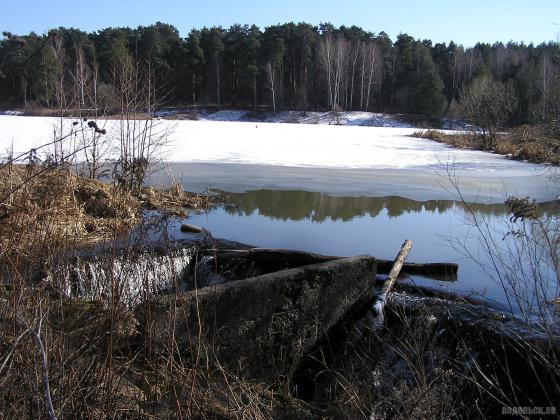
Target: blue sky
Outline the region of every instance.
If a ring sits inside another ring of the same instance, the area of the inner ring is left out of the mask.
[[[0,0],[0,30],[23,34],[33,31],[40,33],[59,26],[76,27],[89,32],[111,26],[129,26],[148,25],[159,20],[174,25],[184,37],[193,27],[220,25],[227,28],[234,23],[254,23],[263,28],[271,24],[303,21],[315,24],[330,22],[337,26],[354,24],[375,32],[386,31],[394,40],[400,32],[405,32],[417,38],[427,38],[437,42],[453,40],[466,46],[474,45],[477,41],[490,42],[511,40],[538,43],[557,39],[560,20],[560,0],[446,0],[421,1],[405,0],[338,0],[278,0],[270,2],[255,0],[204,0],[200,1],[184,0],[159,1],[99,0],[89,2],[77,0]]]

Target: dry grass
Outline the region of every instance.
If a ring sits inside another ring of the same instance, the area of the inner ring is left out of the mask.
[[[507,156],[512,159],[540,163],[556,165],[560,165],[560,132],[557,127],[549,126],[528,126],[524,125],[513,129],[506,133],[497,134],[493,147],[489,149],[484,148],[485,143],[484,139],[479,133],[454,133],[452,134],[433,129],[417,131],[412,134],[412,137],[425,138],[441,142],[459,148],[481,150],[486,150]]]
[[[54,408],[48,417],[88,418],[92,417],[153,418],[179,416],[194,418],[234,417],[268,419],[273,411],[283,409],[285,404],[262,384],[246,382],[220,368],[220,364],[184,364],[173,341],[168,343],[169,353],[155,355],[150,348],[150,337],[140,337],[132,309],[115,301],[109,303],[70,297],[54,278],[47,282],[43,270],[53,272],[53,264],[65,262],[64,254],[80,246],[109,241],[141,221],[142,208],[150,208],[173,214],[183,214],[187,210],[204,210],[213,204],[209,197],[187,194],[177,184],[168,190],[144,189],[139,199],[114,186],[78,176],[68,169],[5,165],[0,168],[0,355],[0,418],[41,418],[47,416],[49,405]],[[119,288],[119,272],[114,272],[113,287]]]
[[[45,372],[49,380],[50,395],[56,416],[72,418],[110,417],[127,418],[234,418],[244,419],[305,418],[309,414],[304,404],[288,396],[280,396],[268,389],[267,385],[240,379],[239,375],[225,370],[213,356],[212,346],[202,345],[201,352],[209,360],[205,363],[184,361],[176,344],[171,339],[166,350],[157,353],[151,350],[150,337],[138,337],[136,320],[131,311],[122,307],[105,307],[97,302],[82,301],[68,298],[47,288],[26,286],[19,288],[0,288],[0,413],[7,418],[45,418],[47,404],[44,389]],[[48,370],[41,368],[41,345],[48,360]],[[33,332],[38,332],[41,344]]]
[[[343,350],[337,355],[333,364],[325,369],[320,376],[317,399],[326,413],[326,418],[370,418],[374,419],[395,418],[423,419],[428,418],[456,418],[462,411],[465,416],[470,410],[468,398],[461,395],[462,385],[457,379],[458,373],[452,366],[452,358],[446,352],[446,344],[441,342],[441,333],[430,315],[415,317],[406,314],[398,307],[389,307],[390,328],[380,331],[373,329],[373,319],[368,316],[357,323],[355,329],[351,331]]]
[[[560,132],[557,128],[549,126],[520,126],[505,134],[498,135],[495,150],[496,153],[508,155],[517,160],[524,160],[536,163],[546,163],[556,165],[560,165]]]
[[[169,215],[185,217],[189,211],[207,211],[214,206],[214,200],[209,196],[202,194],[189,193],[185,192],[179,183],[174,182],[169,188],[164,189],[160,188],[156,189],[152,187],[144,188],[140,197],[143,207],[149,209],[162,211]]]
[[[140,201],[126,192],[122,192],[107,184],[78,176],[71,171],[63,169],[48,169],[37,167],[10,166],[0,169],[0,213],[0,229],[2,233],[0,240],[0,260],[4,262],[6,258],[28,259],[28,263],[45,253],[47,249],[57,249],[66,245],[75,246],[90,244],[111,238],[120,232],[130,228],[139,221]]]
[[[482,150],[483,144],[482,140],[478,135],[470,133],[459,133],[449,134],[439,130],[431,129],[426,130],[415,131],[412,135],[413,137],[429,139],[450,145],[458,148],[469,149]]]
[[[207,211],[214,205],[212,198],[204,195],[187,193],[177,184],[167,189],[144,188],[139,198],[116,186],[80,176],[68,169],[18,166],[8,166],[0,167],[0,253],[0,263],[16,267],[40,267],[52,256],[102,242],[115,240],[142,221],[143,209],[158,210],[162,215],[185,217],[190,210],[196,212]]]

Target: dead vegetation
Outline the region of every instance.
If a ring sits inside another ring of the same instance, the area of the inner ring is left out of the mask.
[[[132,227],[139,219],[140,202],[136,198],[109,185],[98,181],[80,177],[66,169],[45,170],[40,167],[31,167],[14,166],[0,170],[0,195],[6,198],[0,202],[0,228],[2,232],[0,239],[0,257],[3,262],[6,257],[12,258],[17,257],[33,260],[44,253],[46,249],[60,248],[65,245],[74,246],[91,244],[111,238],[116,234]]]
[[[46,254],[47,250],[86,246],[113,239],[130,229],[141,221],[144,209],[156,210],[171,216],[185,216],[190,211],[205,211],[213,206],[213,199],[204,195],[187,193],[177,184],[167,189],[160,189],[149,187],[143,188],[139,198],[118,186],[80,176],[70,169],[56,168],[51,169],[38,166],[21,166],[11,165],[0,168],[0,221],[0,261],[32,261]]]
[[[211,198],[185,192],[178,186],[168,189],[144,188],[138,198],[118,186],[83,177],[66,167],[22,166],[7,164],[0,167],[0,413],[5,418],[112,417],[151,417],[155,411],[171,412],[167,405],[175,385],[166,381],[193,379],[192,368],[183,369],[183,377],[173,360],[144,356],[150,353],[148,344],[130,340],[138,334],[137,323],[130,309],[114,298],[106,302],[68,295],[61,278],[45,275],[54,272],[78,249],[101,243],[111,243],[142,221],[142,211],[153,208],[162,214],[177,215],[208,209],[212,204]],[[120,289],[120,273],[115,271],[109,290]],[[250,396],[250,391],[241,384],[234,390]],[[190,413],[207,410],[205,406],[190,408]],[[192,387],[183,383],[188,391]],[[203,395],[196,401],[204,401]]]
[[[484,146],[489,144],[482,134],[474,132],[463,132],[451,133],[433,129],[417,131],[412,134],[413,137],[426,138],[447,144],[458,148],[478,150],[484,150],[504,155],[512,159],[545,164],[560,165],[560,131],[557,126],[552,125],[530,126],[524,125],[502,133],[498,133],[490,148]]]
[[[188,214],[189,210],[194,212],[207,211],[214,206],[214,201],[209,195],[189,193],[185,192],[180,184],[173,182],[171,186],[167,188],[157,188],[149,187],[143,188],[140,197],[142,205],[147,209],[163,211],[168,215],[185,217]]]
[[[98,303],[66,298],[45,288],[24,287],[18,291],[2,289],[0,295],[0,323],[2,330],[0,345],[0,413],[9,418],[50,418],[88,418],[92,417],[153,418],[185,417],[192,418],[233,418],[268,419],[274,413],[306,412],[301,403],[277,396],[264,385],[243,380],[223,368],[212,356],[212,348],[208,345],[198,349],[209,357],[209,364],[193,364],[183,362],[173,341],[169,341],[169,350],[159,354],[152,351],[148,338],[141,342],[131,339],[137,336],[136,322],[130,311],[122,307],[104,307]],[[42,357],[48,358],[46,366],[41,366]],[[48,414],[47,405],[52,405],[54,411]]]

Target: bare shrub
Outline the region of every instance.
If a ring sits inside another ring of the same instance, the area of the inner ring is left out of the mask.
[[[475,79],[462,95],[461,100],[461,113],[466,120],[473,124],[473,130],[480,133],[484,141],[483,145],[485,149],[493,149],[498,131],[504,128],[507,123],[516,110],[517,102],[514,88],[511,83],[506,84],[492,80],[491,77],[485,76]]]
[[[510,346],[534,375],[532,390],[540,399],[540,403],[547,402],[553,407],[556,402],[556,396],[560,394],[560,372],[558,368],[559,346],[558,309],[554,303],[560,294],[560,229],[557,212],[545,213],[538,211],[538,204],[528,198],[509,197],[505,203],[511,213],[503,222],[502,228],[492,225],[483,217],[479,216],[463,198],[460,189],[460,180],[448,169],[448,176],[458,196],[469,215],[469,222],[479,238],[480,255],[476,256],[471,254],[461,238],[450,238],[450,244],[478,264],[487,277],[501,288],[505,302],[504,313],[520,322],[522,334],[509,330],[511,337]],[[502,375],[507,379],[491,378],[486,381],[486,387],[481,386],[481,390],[506,406],[520,406],[519,401],[527,401],[524,379],[520,378],[518,366],[502,366]],[[479,372],[484,373],[484,367],[478,367]],[[503,362],[496,360],[497,365]]]
[[[150,165],[161,151],[162,146],[166,143],[170,127],[154,118],[155,111],[158,103],[151,67],[149,63],[136,63],[128,56],[116,63],[113,84],[119,100],[119,116],[116,137],[119,153],[118,159],[115,163],[113,176],[119,185],[135,195],[139,194]]]

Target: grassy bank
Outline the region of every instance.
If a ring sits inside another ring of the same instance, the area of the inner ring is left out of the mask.
[[[54,250],[87,246],[114,239],[128,231],[141,221],[143,210],[157,210],[168,215],[184,216],[190,211],[202,211],[212,206],[212,199],[204,195],[186,193],[178,184],[167,189],[143,188],[140,195],[133,195],[128,191],[117,186],[81,176],[69,169],[9,165],[0,168],[0,262],[30,261],[45,255]]]
[[[558,127],[544,126],[519,126],[507,132],[497,134],[494,140],[490,141],[481,134],[472,132],[463,132],[451,133],[433,129],[417,131],[411,135],[414,137],[431,139],[440,142],[459,148],[487,151],[507,156],[512,159],[545,164],[560,165],[560,131]]]

